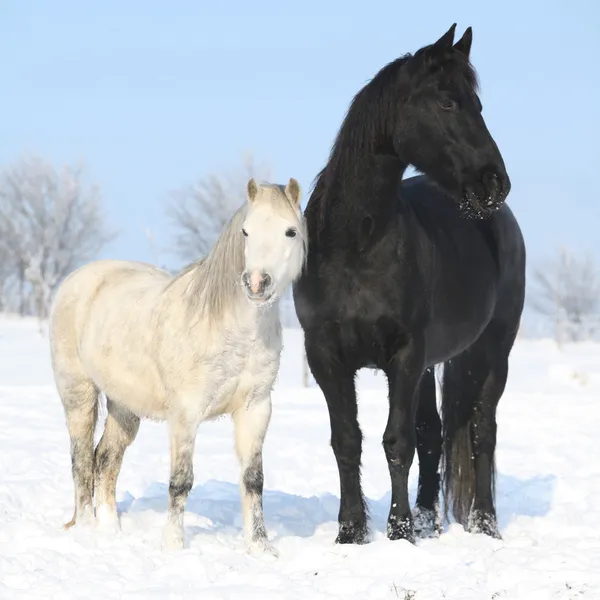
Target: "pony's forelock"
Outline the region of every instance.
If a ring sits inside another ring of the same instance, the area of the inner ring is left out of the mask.
[[[207,256],[199,259],[181,271],[174,280],[188,279],[186,293],[190,317],[196,318],[205,317],[213,324],[221,320],[228,311],[233,309],[239,293],[240,279],[244,266],[244,238],[240,233],[244,222],[252,208],[246,201],[233,215],[226,224],[216,242]],[[308,237],[306,224],[302,213],[285,194],[285,186],[268,182],[260,182],[260,192],[254,200],[255,204],[268,204],[274,211],[295,221],[297,230],[303,245],[303,267],[305,262],[308,248]]]

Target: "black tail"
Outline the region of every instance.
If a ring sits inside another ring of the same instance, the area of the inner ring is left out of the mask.
[[[443,446],[442,467],[444,506],[445,517],[447,521],[450,505],[455,521],[466,527],[475,493],[475,474],[472,439],[472,424],[476,395],[473,384],[468,355],[460,355],[444,365],[442,385],[442,424]],[[492,463],[492,493],[494,494],[495,467]]]

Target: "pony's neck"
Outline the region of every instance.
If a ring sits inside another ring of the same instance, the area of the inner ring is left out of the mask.
[[[240,285],[233,285],[227,291],[228,297],[221,297],[222,304],[215,304],[215,297],[209,293],[213,290],[199,289],[197,285],[197,277],[202,277],[200,270],[200,265],[196,265],[173,281],[166,291],[166,303],[181,302],[184,330],[193,335],[196,328],[208,325],[211,330],[218,330],[242,327],[246,329],[260,328],[262,323],[272,317],[273,311],[278,312],[279,299],[265,306],[255,306],[246,297]]]

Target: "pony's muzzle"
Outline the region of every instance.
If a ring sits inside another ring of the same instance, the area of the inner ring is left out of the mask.
[[[246,270],[242,273],[242,282],[249,298],[253,299],[262,300],[266,299],[271,295],[272,281],[272,277],[264,271],[254,270],[250,271]]]

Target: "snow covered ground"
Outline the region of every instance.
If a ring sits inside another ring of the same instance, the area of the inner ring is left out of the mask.
[[[385,379],[366,371],[360,378],[360,419],[365,436],[364,485],[373,518],[374,542],[361,547],[334,546],[338,505],[338,479],[330,443],[326,405],[317,387],[302,389],[301,331],[288,330],[282,368],[274,399],[274,414],[265,446],[265,513],[269,533],[280,553],[279,559],[248,556],[241,539],[237,462],[234,455],[231,423],[226,419],[201,425],[195,456],[195,484],[185,511],[187,549],[165,554],[159,548],[166,513],[169,451],[166,426],[143,421],[137,440],[127,452],[118,485],[122,532],[116,537],[92,531],[62,530],[61,525],[73,515],[68,439],[61,406],[53,386],[46,340],[39,335],[35,322],[1,318],[0,323],[0,599],[126,598],[281,600],[285,599],[448,599],[475,600],[600,598],[600,345],[579,345],[560,351],[549,341],[519,341],[514,351],[508,387],[499,409],[498,510],[503,541],[465,533],[461,526],[450,524],[439,539],[417,543],[389,542],[384,533],[389,501],[389,477],[380,442],[386,419]],[[413,501],[416,481],[416,458],[410,481]]]

